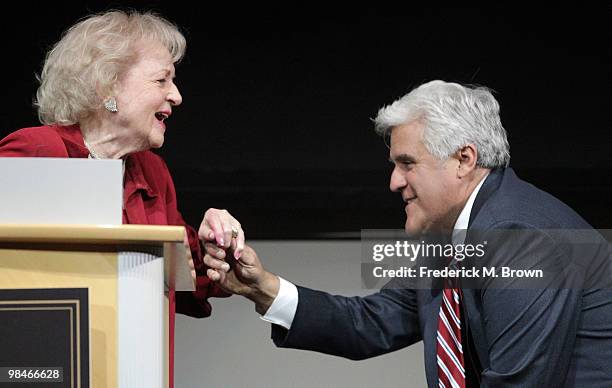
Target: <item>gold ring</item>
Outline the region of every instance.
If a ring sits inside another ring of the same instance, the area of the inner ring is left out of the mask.
[[[231,233],[231,237],[234,239],[238,237],[239,233],[237,229],[238,228],[232,227]]]

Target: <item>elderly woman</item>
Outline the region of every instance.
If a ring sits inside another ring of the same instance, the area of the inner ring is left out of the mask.
[[[238,222],[225,210],[209,209],[205,214],[198,233],[185,223],[177,208],[175,188],[166,164],[160,157],[148,150],[163,146],[167,120],[172,114],[174,108],[181,104],[182,96],[174,83],[175,71],[174,64],[183,57],[186,45],[185,38],[174,25],[159,16],[149,13],[113,11],[87,17],[70,28],[47,55],[40,79],[36,102],[40,119],[44,126],[20,129],[0,141],[0,157],[48,157],[110,159],[122,159],[124,167],[124,199],[123,224],[181,225],[186,227],[187,240],[194,262],[190,263],[197,274],[197,287],[194,293],[176,293],[176,312],[203,318],[212,312],[207,297],[227,295],[205,277],[200,239],[235,248],[235,257],[239,258],[244,245],[244,235]]]

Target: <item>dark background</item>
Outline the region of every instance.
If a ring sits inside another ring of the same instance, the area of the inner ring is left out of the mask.
[[[333,9],[327,4],[268,6],[245,6],[232,2],[210,5],[175,2],[86,2],[76,6],[54,2],[47,5],[21,5],[19,10],[4,13],[1,31],[4,41],[4,90],[0,115],[0,135],[38,123],[32,101],[37,85],[35,74],[40,71],[46,50],[59,39],[61,32],[88,13],[125,6],[156,10],[180,26],[188,41],[187,56],[177,68],[177,83],[185,101],[168,122],[165,144],[159,152],[167,161],[175,180],[181,210],[188,221],[197,226],[206,207],[228,208],[243,224],[249,238],[309,238],[357,236],[361,228],[402,228],[405,218],[401,198],[387,189],[390,169],[386,147],[373,130],[372,120],[381,106],[388,104],[422,82],[435,79],[484,85],[494,89],[502,109],[502,120],[510,138],[512,165],[520,176],[564,200],[598,228],[612,228],[610,202],[612,191],[612,136],[610,132],[610,7],[565,6],[536,10],[523,7],[467,8],[382,7]]]

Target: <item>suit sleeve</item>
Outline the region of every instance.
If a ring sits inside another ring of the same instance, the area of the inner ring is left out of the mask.
[[[355,360],[359,360],[387,353],[407,346],[421,340],[415,291],[409,290],[387,289],[366,297],[352,297],[336,296],[302,287],[298,287],[298,307],[290,330],[272,324],[272,339],[277,346],[281,347],[315,351]]]
[[[481,372],[481,387],[519,386],[524,387],[545,387],[562,386],[569,368],[581,312],[581,286],[584,280],[584,268],[576,267],[557,243],[545,232],[514,225],[507,225],[499,227],[506,229],[517,227],[523,229],[519,235],[514,234],[512,238],[489,238],[489,248],[495,243],[495,252],[492,259],[487,261],[498,268],[502,267],[543,269],[545,276],[539,283],[532,279],[508,278],[494,278],[481,292],[484,330],[488,347],[489,367]]]
[[[227,297],[231,295],[220,289],[218,285],[210,280],[206,275],[206,267],[203,262],[203,250],[196,230],[185,222],[177,207],[176,194],[174,184],[166,165],[162,160],[163,166],[166,172],[166,204],[168,225],[177,225],[185,227],[196,272],[196,290],[193,292],[176,292],[176,312],[182,314],[200,318],[210,316],[212,308],[207,299],[211,297]]]

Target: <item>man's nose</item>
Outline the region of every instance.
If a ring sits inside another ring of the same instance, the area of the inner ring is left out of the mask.
[[[390,184],[389,186],[391,191],[395,192],[402,191],[400,190],[406,186],[406,181],[402,174],[399,172],[397,167],[394,167],[394,168],[391,174],[390,180]]]

